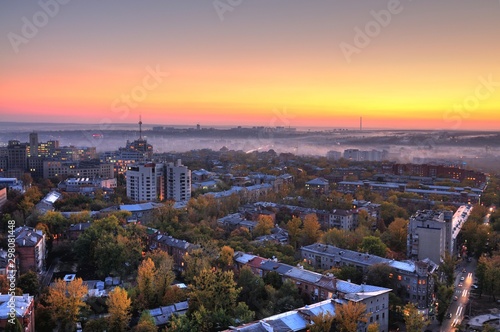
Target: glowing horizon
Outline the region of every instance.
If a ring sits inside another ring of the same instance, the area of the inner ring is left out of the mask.
[[[145,123],[164,125],[240,126],[267,126],[341,128],[359,128],[359,116],[363,116],[363,129],[425,129],[494,131],[500,128],[500,46],[492,42],[500,28],[500,4],[484,1],[473,4],[465,0],[441,3],[400,2],[400,11],[391,17],[391,22],[347,59],[340,46],[343,42],[355,46],[356,27],[363,28],[375,19],[372,13],[389,9],[388,1],[362,1],[356,4],[346,3],[309,5],[298,2],[246,2],[225,13],[223,22],[212,4],[163,3],[147,2],[140,4],[126,0],[117,5],[93,1],[60,5],[57,12],[28,42],[19,44],[17,53],[9,38],[2,38],[0,52],[0,121],[74,123],[135,123],[141,113]],[[29,19],[42,10],[38,3],[2,3],[0,7],[0,31],[7,37],[12,33],[22,36],[23,16]]]

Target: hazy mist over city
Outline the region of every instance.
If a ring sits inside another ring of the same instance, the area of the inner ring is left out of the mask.
[[[205,149],[219,150],[223,147],[233,150],[241,150],[246,152],[274,150],[279,153],[291,153],[299,155],[324,156],[331,150],[341,152],[347,149],[376,150],[387,150],[390,161],[409,162],[423,162],[441,159],[464,165],[483,167],[488,170],[495,170],[500,150],[500,134],[496,132],[400,130],[356,130],[338,129],[322,130],[314,128],[299,128],[292,132],[277,132],[265,127],[258,128],[214,127],[207,128],[201,127],[199,131],[193,126],[164,126],[162,131],[152,130],[156,125],[142,125],[142,136],[152,145],[155,153],[176,152],[185,152],[190,150]],[[84,147],[95,146],[98,152],[112,151],[125,146],[126,142],[136,140],[139,136],[138,124],[116,124],[103,130],[102,125],[80,124],[58,124],[0,123],[0,145],[6,145],[8,140],[15,139],[22,141],[26,140],[30,132],[37,131],[41,141],[59,140],[61,145]]]

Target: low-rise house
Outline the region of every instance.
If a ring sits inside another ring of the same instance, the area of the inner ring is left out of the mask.
[[[236,214],[231,214],[221,218],[217,220],[217,223],[227,230],[230,231],[243,227],[247,228],[250,232],[253,232],[254,228],[256,227],[258,223],[256,221],[248,220],[245,217],[238,213],[234,213]]]
[[[35,208],[39,213],[44,214],[49,211],[53,211],[55,210],[53,204],[62,197],[62,194],[54,190],[54,191],[49,192],[40,202],[36,204]]]
[[[275,223],[276,217],[276,213],[272,211],[258,207],[256,207],[251,206],[251,207],[242,209],[242,213],[244,213],[245,218],[254,221],[258,221],[261,216],[263,216],[270,217]]]
[[[168,253],[172,258],[174,262],[174,270],[181,272],[185,269],[185,262],[184,258],[194,249],[199,247],[184,240],[176,239],[168,235],[152,229],[148,229],[154,231],[149,233],[149,246],[151,250],[160,249]]]
[[[288,244],[289,240],[289,235],[287,231],[277,226],[271,230],[271,234],[257,237],[253,242],[261,242],[259,243],[271,242],[279,244]]]
[[[218,185],[218,182],[215,180],[206,180],[208,181],[198,182],[193,182],[191,186],[192,186],[192,190],[202,189],[203,190],[216,190]]]
[[[356,211],[351,210],[337,209],[333,209],[329,215],[329,219],[328,228],[336,228],[346,230],[354,230],[357,225],[357,214],[353,213]]]
[[[63,190],[67,192],[73,192],[85,194],[94,192],[100,189],[113,189],[117,187],[117,179],[115,178],[108,179],[96,178],[83,178],[80,177],[76,178],[69,178],[62,182],[58,184],[58,189]]]
[[[127,211],[131,213],[131,219],[136,221],[140,221],[146,223],[150,221],[153,216],[155,210],[163,206],[163,204],[159,203],[149,202],[144,203],[136,204],[124,204],[117,206],[113,206],[99,211],[104,214],[109,212],[122,211]]]
[[[273,190],[273,186],[272,185],[267,183],[262,183],[264,184],[258,184],[246,187],[245,186],[246,192],[246,193],[245,197],[248,201],[255,202],[259,200]]]
[[[18,191],[22,194],[26,193],[25,192],[25,187],[22,180],[18,180],[17,178],[10,178],[0,177],[0,187],[4,187],[9,189],[10,190],[14,190]],[[2,195],[0,190],[0,192],[0,207],[1,205],[1,197]],[[5,196],[7,194],[6,193],[7,189],[5,192]]]
[[[241,208],[242,213],[248,214],[253,213],[256,209],[260,209],[262,211],[266,211],[270,209],[287,213],[294,217],[298,217],[303,220],[307,215],[316,214],[317,219],[323,230],[327,230],[331,228],[337,228],[347,230],[352,230],[356,228],[358,224],[358,209],[347,210],[335,209],[331,211],[309,208],[298,206],[265,202],[256,202],[253,206]]]
[[[358,212],[362,210],[366,211],[370,217],[375,218],[373,219],[377,220],[380,218],[380,210],[381,204],[376,204],[369,201],[359,200],[354,200],[353,203],[353,209]]]
[[[170,320],[172,315],[183,315],[187,312],[188,308],[188,301],[183,301],[167,306],[151,309],[149,309],[149,313],[153,318],[157,327],[165,327]]]
[[[80,235],[82,235],[84,231],[90,227],[91,225],[90,221],[84,222],[86,223],[71,224],[68,230],[67,231],[67,236],[70,240],[74,240],[78,239]]]
[[[318,193],[325,194],[329,193],[329,181],[323,178],[317,178],[306,182],[305,186],[307,190],[312,190]]]
[[[214,197],[215,199],[220,200],[228,198],[233,195],[237,195],[240,197],[244,197],[246,190],[244,187],[234,186],[228,190],[220,192],[209,192],[203,195],[210,195]]]
[[[212,178],[215,174],[204,169],[199,169],[201,170],[196,170],[191,172],[191,174],[192,182],[195,183],[202,182]]]

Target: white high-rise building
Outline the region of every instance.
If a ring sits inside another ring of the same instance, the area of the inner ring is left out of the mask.
[[[140,164],[134,164],[127,167],[126,177],[127,197],[137,202],[144,201],[154,201],[163,200],[163,164],[149,163],[142,163]]]
[[[182,165],[180,158],[176,163],[167,163],[165,170],[165,175],[166,199],[169,199],[177,201],[188,201],[191,197],[191,172],[186,166]]]

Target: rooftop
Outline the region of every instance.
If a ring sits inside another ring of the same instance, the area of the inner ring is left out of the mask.
[[[15,307],[16,317],[24,317],[27,313],[28,309],[33,301],[33,297],[28,294],[24,294],[23,296],[14,296],[15,302]],[[11,296],[7,294],[3,295],[0,295],[0,319],[5,320],[9,318],[10,308],[8,305],[11,298]]]
[[[317,243],[300,248],[306,251],[329,255],[337,261],[343,260],[344,261],[350,261],[359,265],[370,266],[376,264],[386,264],[396,269],[410,273],[416,273],[416,263],[412,261],[398,261],[381,257],[379,256],[343,249],[330,245]],[[432,263],[430,260],[428,264]]]
[[[126,205],[124,204],[119,206],[120,210],[125,211],[134,212],[138,212],[151,210],[156,208],[162,206],[162,204],[149,202],[148,203],[134,204],[130,204]]]
[[[325,186],[329,185],[329,181],[323,178],[316,178],[312,180],[311,180],[305,183],[308,185],[312,185]]]

